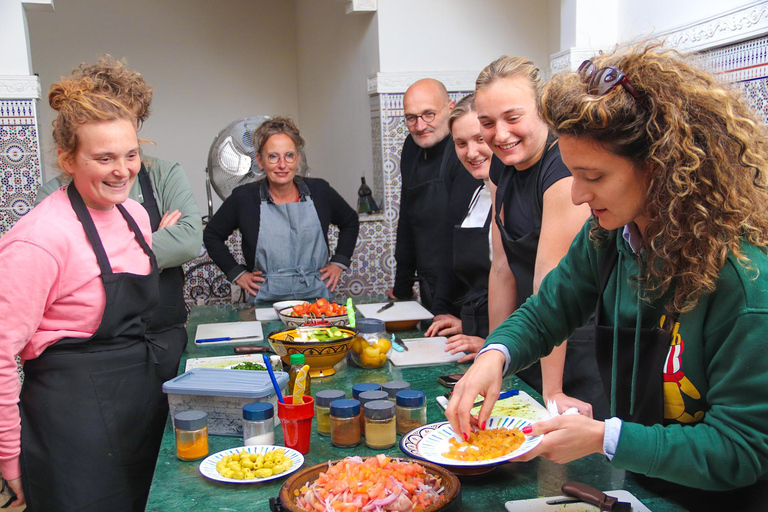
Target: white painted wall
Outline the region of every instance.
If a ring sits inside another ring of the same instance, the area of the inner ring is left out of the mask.
[[[101,52],[126,59],[130,67],[141,72],[154,89],[153,112],[139,135],[158,143],[155,147],[145,146],[147,153],[165,159],[180,162],[189,176],[201,211],[207,211],[204,170],[210,145],[219,131],[235,119],[258,114],[285,114],[296,118],[299,114],[294,2],[261,0],[55,0],[55,12],[28,12],[33,71],[39,74],[44,98],[51,83],[83,61],[93,62]],[[54,112],[43,99],[39,104],[39,122],[46,177],[56,176],[52,151],[51,127]],[[221,203],[214,192],[215,208]]]
[[[560,49],[551,45],[559,43],[559,38],[550,37],[550,16],[559,16],[557,6],[548,1],[510,0],[474,0],[470,2],[463,0],[379,0],[378,15],[381,72],[458,71],[479,71],[502,54],[526,56],[542,67],[547,67],[550,55]]]
[[[372,165],[373,165],[369,98],[367,92],[367,78],[378,70],[378,31],[375,13],[345,14],[345,3],[335,0],[296,0],[296,24],[298,59],[298,95],[301,132],[307,143],[306,154],[313,176],[325,179],[355,208],[361,176],[365,176],[368,184],[373,183]]]

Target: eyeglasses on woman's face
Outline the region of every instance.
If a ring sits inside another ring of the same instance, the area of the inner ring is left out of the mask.
[[[280,161],[281,157],[285,162],[289,164],[294,162],[297,158],[297,154],[293,152],[287,152],[282,155],[275,153],[270,153],[266,155],[266,160],[271,164],[276,164]]]
[[[642,103],[643,97],[631,83],[624,73],[618,69],[613,67],[605,67],[598,69],[594,63],[590,60],[586,60],[578,67],[578,73],[587,85],[587,92],[592,95],[599,96],[605,95],[616,87],[620,85],[638,101]]]

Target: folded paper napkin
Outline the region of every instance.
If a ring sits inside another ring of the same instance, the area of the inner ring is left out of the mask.
[[[548,400],[546,407],[551,417],[555,417],[556,416],[561,415],[558,411],[558,407],[555,400]],[[579,414],[579,410],[575,407],[571,407],[562,413],[562,415],[567,415]]]

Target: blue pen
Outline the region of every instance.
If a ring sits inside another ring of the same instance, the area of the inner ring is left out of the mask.
[[[519,390],[509,390],[511,391],[501,392],[497,400],[502,400],[519,394]],[[476,406],[482,405],[485,399],[477,401],[473,405],[473,407],[478,407]]]
[[[197,343],[213,342],[226,341],[231,341],[250,340],[257,341],[261,339],[260,337],[253,335],[249,336],[235,337],[226,337],[212,338],[198,339],[194,341]]]
[[[263,359],[274,388],[279,402],[284,403],[283,397],[282,395],[275,377],[273,369],[271,363],[267,354],[263,354]]]

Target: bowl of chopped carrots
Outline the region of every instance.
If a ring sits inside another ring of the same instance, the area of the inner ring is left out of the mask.
[[[287,327],[298,327],[306,325],[328,325],[341,327],[349,325],[349,319],[345,306],[321,298],[312,303],[306,302],[279,309],[277,314]]]
[[[405,510],[416,510],[428,512],[461,510],[461,486],[457,477],[445,469],[431,463],[407,458],[389,457],[383,454],[370,457],[354,456],[315,465],[298,471],[287,480],[280,489],[279,498],[285,510],[293,512],[304,512],[316,510],[315,505],[328,501],[341,502],[334,510],[382,510],[386,511]],[[358,482],[354,490],[350,486],[350,482]]]

